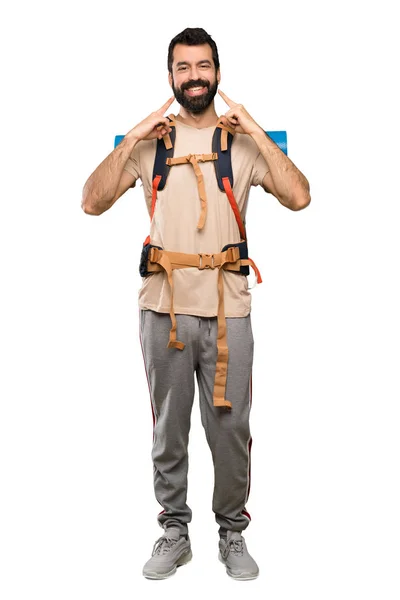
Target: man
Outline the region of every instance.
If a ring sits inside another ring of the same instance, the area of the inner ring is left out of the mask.
[[[245,244],[244,220],[250,185],[260,185],[291,210],[300,210],[310,203],[309,182],[254,120],[243,106],[235,103],[219,90],[229,109],[219,120],[213,102],[221,77],[216,44],[203,29],[187,28],[171,41],[168,54],[168,78],[174,94],[159,110],[151,114],[126,134],[123,140],[97,168],[84,185],[82,208],[88,214],[99,215],[110,208],[140,177],[151,221],[150,234],[144,245],[144,275],[139,296],[141,340],[152,404],[154,423],[153,463],[155,496],[163,508],[157,520],[164,530],[143,570],[145,577],[156,579],[168,577],[192,558],[188,530],[192,510],[186,505],[188,460],[187,449],[196,373],[202,422],[213,457],[215,480],[213,508],[219,528],[219,556],[231,578],[252,579],[258,576],[258,566],[247,550],[242,532],[248,525],[250,517],[245,508],[250,486],[250,457],[251,439],[249,425],[253,339],[250,317],[251,298],[246,277],[240,271],[240,265],[256,265],[244,255],[239,257],[239,246]],[[219,187],[216,174],[222,170],[220,159],[229,136],[230,143],[233,190],[228,177],[222,177],[224,187]],[[153,170],[156,153],[172,146],[171,137],[175,137],[172,158],[162,160],[161,172],[168,163],[168,180],[163,188],[160,184],[163,174]],[[175,98],[180,105],[179,115],[164,115]],[[215,129],[220,129],[220,149],[211,152]]]

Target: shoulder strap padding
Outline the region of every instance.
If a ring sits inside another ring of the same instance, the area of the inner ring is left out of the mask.
[[[227,150],[221,150],[221,138],[222,130],[220,127],[216,127],[213,137],[212,144],[212,151],[218,154],[218,160],[214,161],[216,176],[219,187],[221,191],[225,192],[223,181],[223,178],[228,178],[232,188],[234,183],[231,159],[231,148],[233,139],[233,135],[228,132],[227,135]]]

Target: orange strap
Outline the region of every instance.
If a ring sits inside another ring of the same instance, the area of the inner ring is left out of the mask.
[[[246,232],[237,203],[234,197],[230,182],[228,177],[223,177],[222,180],[224,188],[233,211],[237,222],[242,239],[246,240]]]
[[[231,402],[226,399],[225,400],[228,363],[229,354],[227,342],[226,323],[224,305],[224,292],[223,269],[219,267],[218,280],[218,298],[219,296],[217,322],[218,326],[217,335],[217,357],[215,377],[214,381],[213,402],[214,406],[219,406],[231,408],[232,406]]]
[[[191,254],[172,252],[152,248],[149,254],[148,270],[152,273],[161,269],[166,272],[171,291],[171,300],[170,313],[172,324],[168,348],[176,348],[182,350],[185,344],[176,340],[176,319],[173,307],[173,282],[172,271],[177,268],[184,268],[190,266],[196,267],[200,269],[213,268],[219,268],[218,281],[218,311],[217,358],[213,397],[214,406],[231,407],[231,402],[225,399],[228,362],[228,353],[224,299],[224,283],[222,270],[236,266],[235,270],[239,270],[241,261],[238,247],[231,247],[227,250],[217,254]]]
[[[162,178],[162,175],[158,175],[154,178],[152,186],[152,196],[151,213],[150,218],[152,221],[154,213],[156,204],[157,196],[157,192],[159,184]]]
[[[169,133],[168,133],[163,136],[164,143],[167,150],[172,149],[173,146],[172,143]],[[172,113],[171,115],[169,115],[170,122],[169,125],[171,127],[175,127],[175,117]]]
[[[197,183],[201,205],[201,211],[197,227],[200,231],[203,228],[206,220],[207,212],[207,200],[203,174],[197,162],[204,162],[216,160],[218,159],[218,153],[212,153],[210,154],[190,154],[184,157],[171,158],[167,158],[166,164],[170,166],[190,163],[193,167],[197,179]]]
[[[256,275],[258,284],[262,283],[262,280],[260,272],[253,260],[250,258],[246,259],[241,259],[241,261],[240,261],[242,266],[246,266],[247,265],[252,267]]]
[[[226,151],[228,146],[227,142],[228,136],[228,132],[232,134],[233,135],[235,135],[235,131],[232,127],[227,126],[220,122],[218,122],[217,127],[221,129],[221,149],[222,151]]]
[[[163,137],[164,143],[167,150],[172,149],[173,146],[172,143],[169,133],[166,133]]]
[[[159,264],[166,273],[170,287],[171,293],[170,315],[172,323],[172,327],[170,331],[169,344],[168,342],[167,348],[176,348],[180,350],[184,349],[185,345],[183,342],[177,341],[176,336],[177,325],[176,318],[173,307],[173,285],[172,266],[167,252],[155,248],[151,248],[149,259],[150,261]]]
[[[205,253],[192,254],[168,251],[162,250],[168,257],[173,269],[179,269],[189,267],[195,267],[201,270],[218,268],[224,266],[225,269],[230,270],[240,271],[241,261],[238,247],[230,247],[225,251],[215,254],[203,254]],[[157,266],[158,262],[158,258],[160,250],[152,248],[149,255],[150,262],[147,266],[148,272],[158,272],[164,269]]]

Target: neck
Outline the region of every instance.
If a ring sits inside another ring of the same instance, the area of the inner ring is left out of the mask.
[[[190,112],[181,106],[179,113],[176,118],[179,121],[185,124],[199,129],[209,127],[215,125],[218,118],[218,116],[215,110],[214,102],[212,102],[208,108],[202,113],[198,114],[194,114]]]

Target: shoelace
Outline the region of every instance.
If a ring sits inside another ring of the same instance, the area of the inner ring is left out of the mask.
[[[225,549],[224,549],[222,554],[223,558],[227,558],[227,556],[231,553],[236,556],[243,556],[244,549],[243,548],[243,540],[230,540],[226,545]]]
[[[163,554],[163,555],[170,551],[170,550],[177,542],[177,540],[171,539],[164,535],[159,538],[155,543],[153,548],[152,555],[153,556],[156,554]]]

